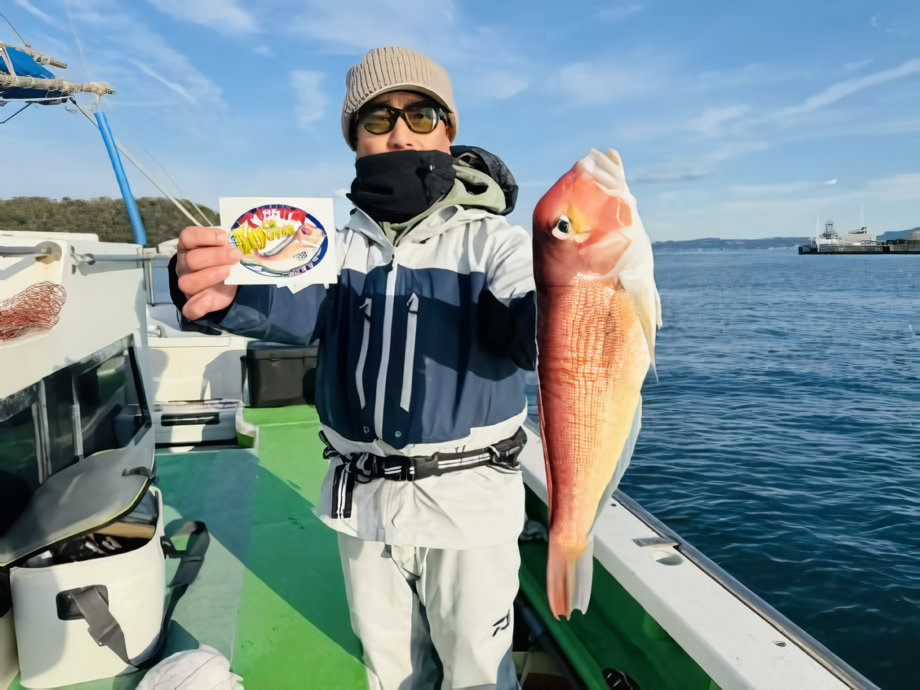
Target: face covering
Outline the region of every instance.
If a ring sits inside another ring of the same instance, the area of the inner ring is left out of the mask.
[[[347,198],[377,222],[403,223],[421,214],[453,188],[456,175],[453,165],[455,160],[448,154],[438,151],[401,150],[366,156],[356,159],[356,177]]]

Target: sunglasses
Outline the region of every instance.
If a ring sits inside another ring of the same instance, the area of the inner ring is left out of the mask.
[[[382,104],[372,105],[358,114],[358,122],[369,132],[373,134],[386,134],[394,129],[397,119],[401,117],[412,132],[423,134],[431,133],[442,119],[446,119],[447,113],[441,106],[423,103],[416,103],[402,109]]]

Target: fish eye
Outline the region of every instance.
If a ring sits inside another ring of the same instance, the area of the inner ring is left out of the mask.
[[[566,216],[562,214],[556,224],[552,230],[552,235],[558,239],[569,239],[572,229],[571,220]]]

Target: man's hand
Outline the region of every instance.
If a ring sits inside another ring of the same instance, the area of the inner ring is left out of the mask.
[[[178,256],[176,268],[179,288],[189,300],[182,309],[183,316],[191,320],[199,319],[207,314],[226,308],[234,301],[237,285],[224,285],[223,281],[229,276],[231,267],[243,257],[243,252],[228,245],[228,233],[218,228],[192,226],[184,229],[178,238]]]

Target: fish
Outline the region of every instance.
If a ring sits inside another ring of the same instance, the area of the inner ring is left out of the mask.
[[[651,366],[653,373],[656,328],[662,326],[660,297],[654,279],[652,248],[627,185],[621,155],[612,148],[605,154],[594,148],[541,197],[533,213],[534,274],[537,291],[538,397],[550,519],[547,570],[547,594],[553,616],[569,618],[576,609],[586,613],[590,596],[593,571],[594,528],[629,463],[641,424],[641,388]]]

